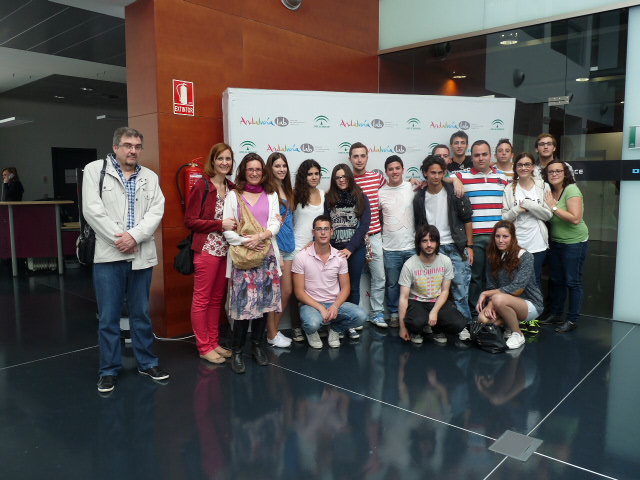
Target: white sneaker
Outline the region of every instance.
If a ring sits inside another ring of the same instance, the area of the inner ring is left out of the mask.
[[[338,332],[330,328],[328,338],[328,343],[329,347],[333,348],[337,348],[340,347],[340,337]]]
[[[467,326],[459,333],[459,340],[464,341],[469,341],[471,337],[470,338],[470,333]]]
[[[356,328],[351,328],[348,330],[348,334],[350,339],[355,340],[360,338],[360,335],[357,330],[357,326]]]
[[[506,342],[507,347],[510,349],[516,349],[524,345],[525,341],[525,339],[523,335],[517,332],[513,332],[509,337]]]
[[[441,344],[443,345],[447,343],[447,339],[446,334],[439,332],[441,333],[434,333],[432,337],[432,338],[435,343]]]
[[[415,344],[421,344],[423,343],[423,339],[422,335],[419,334],[415,334],[411,333],[410,336],[410,341]]]
[[[364,327],[365,326],[361,325],[359,326],[354,328],[354,330],[358,331],[362,331]]]
[[[323,345],[319,335],[317,331],[311,334],[308,334],[305,332],[308,342],[310,347],[316,349],[321,349]]]
[[[274,347],[282,348],[286,348],[290,347],[292,340],[289,338],[285,336],[280,332],[278,332],[276,336],[272,339],[267,339],[268,344],[272,345]]]

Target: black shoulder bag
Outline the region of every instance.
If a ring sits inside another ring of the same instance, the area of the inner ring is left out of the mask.
[[[507,350],[507,346],[504,337],[504,329],[493,324],[484,324],[478,321],[476,321],[471,323],[469,328],[471,339],[478,347],[490,353],[500,353]]]
[[[180,242],[177,246],[179,250],[178,254],[174,257],[174,268],[180,273],[184,275],[189,275],[194,273],[194,253],[192,249],[193,233],[192,231],[187,237]],[[200,215],[202,215],[202,210],[208,195],[210,186],[209,185],[209,180],[205,179],[205,193],[201,205]]]
[[[91,265],[94,263],[95,247],[96,238],[95,237],[95,233],[91,226],[87,223],[83,216],[81,216],[81,231],[76,242],[76,255],[80,264],[85,265]],[[107,161],[105,157],[100,174],[99,187],[99,191],[100,199],[102,196],[102,191],[106,169]],[[82,212],[82,207],[80,209]]]

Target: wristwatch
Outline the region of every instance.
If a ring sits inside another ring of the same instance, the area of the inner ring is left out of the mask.
[[[553,212],[555,212],[559,209],[558,208],[557,206],[553,206],[552,209]]]

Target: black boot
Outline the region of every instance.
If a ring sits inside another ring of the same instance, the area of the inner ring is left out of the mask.
[[[234,372],[240,374],[245,373],[245,367],[242,350],[245,343],[249,326],[249,320],[235,320],[234,322],[232,336],[232,348],[231,367]]]
[[[261,366],[265,366],[269,363],[263,344],[266,331],[266,315],[263,316],[252,320],[251,337],[252,350],[252,355],[256,363]]]

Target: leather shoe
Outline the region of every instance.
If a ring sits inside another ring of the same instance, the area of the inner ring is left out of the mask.
[[[231,359],[231,365],[232,371],[238,374],[243,374],[246,370],[243,357],[242,352],[237,352],[233,351]]]
[[[576,329],[577,328],[577,324],[573,322],[569,321],[565,321],[562,325],[556,328],[555,331],[559,333],[566,333]]]
[[[269,363],[265,352],[261,345],[257,344],[253,344],[255,345],[252,345],[252,354],[254,359],[257,364],[261,366],[265,366]]]
[[[560,316],[555,315],[551,314],[546,318],[542,320],[539,320],[539,324],[544,325],[558,324],[562,324],[565,323]]]

